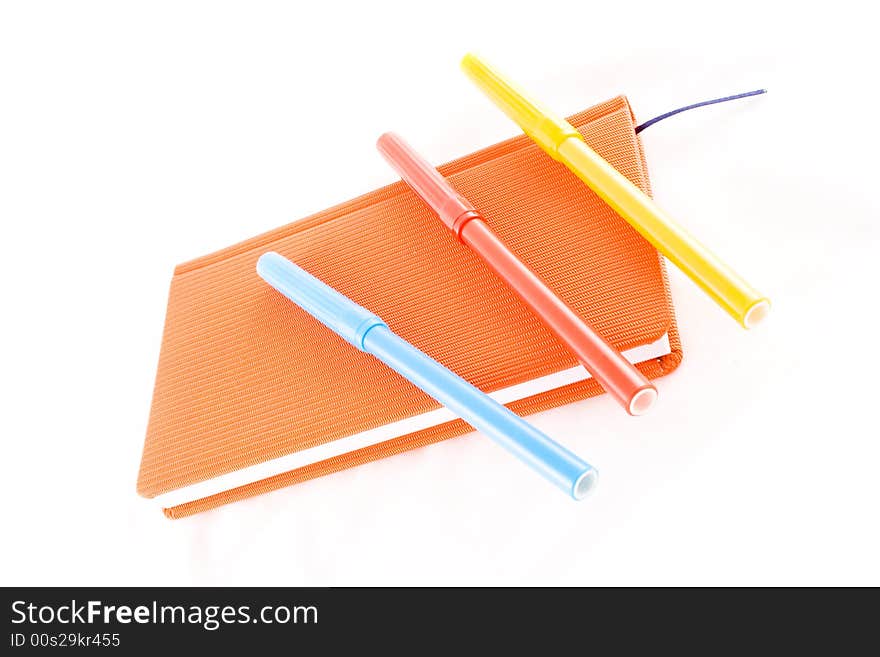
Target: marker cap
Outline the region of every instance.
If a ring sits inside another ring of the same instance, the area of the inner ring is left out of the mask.
[[[448,228],[458,233],[457,220],[467,213],[476,213],[474,206],[468,201],[457,193],[439,172],[419,155],[406,141],[396,134],[390,132],[382,135],[377,141],[376,145],[381,154],[406,182],[439,217]]]
[[[355,303],[342,294],[275,252],[267,252],[260,257],[257,263],[257,273],[278,291],[338,334],[355,347],[363,350],[363,338],[372,327],[386,325],[379,317]]]
[[[508,80],[486,62],[474,54],[468,54],[462,59],[461,68],[499,108],[520,126],[522,130],[555,159],[559,159],[557,151],[559,146],[569,138],[583,139],[579,132],[569,123],[562,118],[557,116],[530,98],[517,86]]]

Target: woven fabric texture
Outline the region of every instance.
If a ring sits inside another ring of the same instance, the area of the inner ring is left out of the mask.
[[[395,183],[333,208],[178,267],[172,281],[152,406],[138,482],[138,493],[149,497],[437,408],[436,402],[373,358],[354,349],[265,284],[255,273],[256,258],[269,249],[279,252],[384,319],[393,330],[486,393],[575,366],[577,362],[481,261],[454,237],[403,183]],[[638,366],[651,379],[676,368],[682,356],[663,264],[656,251],[571,173],[521,135],[440,167],[452,184],[484,213],[494,230],[569,303],[618,349],[654,342],[668,331],[673,354]],[[166,510],[168,517],[181,517],[469,432],[463,421],[453,421]],[[619,97],[569,118],[593,148],[644,190],[649,191],[645,161],[627,99]],[[596,382],[589,380],[508,404],[518,414],[532,413],[602,393]]]

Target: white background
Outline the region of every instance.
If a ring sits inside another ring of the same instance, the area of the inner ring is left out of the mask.
[[[375,584],[880,584],[877,400],[878,114],[876,22],[854,3],[836,2],[815,12],[808,3],[552,2],[486,3],[445,0],[430,10],[421,3],[103,2],[6,2],[0,5],[0,200],[2,305],[0,379],[0,490],[2,505],[1,584],[273,584],[304,585]],[[760,329],[747,334],[674,270],[670,276],[686,355],[679,370],[658,382],[661,399],[651,416],[629,419],[605,396],[532,417],[537,425],[596,464],[603,474],[594,496],[574,504],[480,436],[472,435],[180,521],[171,521],[134,490],[161,337],[168,285],[174,265],[324,208],[396,179],[373,148],[377,135],[393,128],[438,164],[518,132],[459,72],[458,59],[473,48],[561,113],[575,112],[618,93],[627,93],[640,120],[690,102],[765,86],[768,95],[684,114],[648,129],[644,141],[657,200],[775,300],[774,313]]]

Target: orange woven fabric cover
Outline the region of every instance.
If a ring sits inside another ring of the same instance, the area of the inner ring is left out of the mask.
[[[172,281],[151,413],[138,481],[138,493],[149,497],[437,408],[436,402],[373,358],[354,349],[265,284],[255,273],[256,259],[267,250],[277,251],[384,319],[393,330],[486,393],[575,366],[577,362],[481,261],[454,237],[403,183],[396,183],[333,208],[178,267]],[[439,170],[485,214],[493,229],[602,335],[621,350],[648,343],[668,332],[673,353],[638,366],[651,379],[675,369],[682,358],[663,263],[655,250],[562,165],[553,161],[523,135],[444,165]],[[468,432],[470,428],[459,419],[165,510],[168,517],[180,517]],[[595,150],[645,191],[650,191],[643,155],[626,98],[619,97],[569,118]],[[516,413],[527,414],[601,393],[592,379],[508,404]]]

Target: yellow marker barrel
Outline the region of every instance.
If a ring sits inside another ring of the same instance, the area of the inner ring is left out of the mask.
[[[745,328],[751,328],[766,316],[770,308],[769,300],[761,295],[658,207],[655,202],[587,145],[578,131],[569,123],[530,99],[517,87],[475,55],[467,54],[462,61],[463,70],[522,130],[553,158],[563,163],[658,250],[679,268]]]

